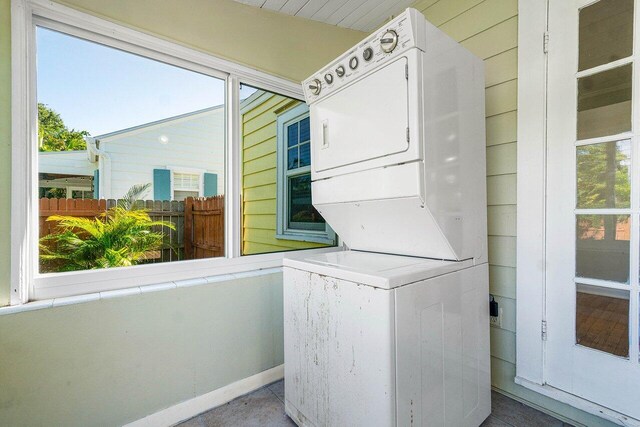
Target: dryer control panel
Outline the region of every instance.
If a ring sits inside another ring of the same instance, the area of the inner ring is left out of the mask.
[[[340,88],[350,84],[371,71],[392,60],[410,48],[417,47],[424,50],[424,40],[425,31],[420,24],[424,24],[424,18],[418,19],[418,12],[414,9],[409,8],[400,15],[376,31],[370,36],[304,81],[303,86],[307,103],[310,104],[331,94]]]

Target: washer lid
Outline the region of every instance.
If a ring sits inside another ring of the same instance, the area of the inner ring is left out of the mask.
[[[391,289],[473,266],[473,260],[455,261],[446,261],[386,254],[350,250],[316,254],[305,256],[303,254],[288,256],[284,259],[284,266],[350,281],[384,289]]]

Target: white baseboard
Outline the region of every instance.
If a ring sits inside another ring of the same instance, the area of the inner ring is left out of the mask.
[[[586,412],[600,417],[616,424],[629,427],[640,427],[640,420],[633,418],[574,395],[548,385],[541,385],[530,381],[524,378],[515,376],[515,383],[541,394],[569,405]]]
[[[186,420],[210,409],[224,404],[236,398],[276,381],[281,380],[284,376],[284,364],[283,364],[244,379],[186,401],[180,403],[147,416],[143,418],[128,424],[124,427],[143,427],[172,426],[182,421]]]

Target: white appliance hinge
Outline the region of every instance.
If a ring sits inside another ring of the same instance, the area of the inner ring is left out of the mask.
[[[543,53],[548,53],[549,41],[549,34],[546,30],[543,34]]]
[[[409,142],[410,142],[410,129],[408,126],[406,129],[406,141]]]
[[[547,339],[547,322],[546,320],[542,320],[541,323],[541,336],[543,341],[546,341]]]
[[[408,64],[405,64],[405,79],[408,80],[409,74],[409,69]]]

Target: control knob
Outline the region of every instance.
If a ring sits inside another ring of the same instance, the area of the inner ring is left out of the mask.
[[[334,79],[333,75],[331,73],[327,73],[326,75],[325,73],[324,80],[325,80],[327,84],[332,84]]]
[[[358,66],[358,62],[359,64],[358,58],[355,56],[351,58],[349,62],[349,67],[353,70],[355,70]]]
[[[371,47],[367,47],[363,52],[363,57],[366,62],[367,60],[367,62],[371,60],[373,56],[373,51]]]
[[[398,41],[398,37],[397,33],[393,30],[387,30],[382,36],[380,40],[380,46],[382,51],[386,53],[390,53],[394,50],[397,45]]]
[[[315,95],[319,95],[321,91],[321,82],[319,79],[315,79],[309,84],[308,88],[310,89],[311,93]]]
[[[337,67],[335,71],[338,77],[343,77],[345,74],[345,70],[343,66],[341,65]]]

